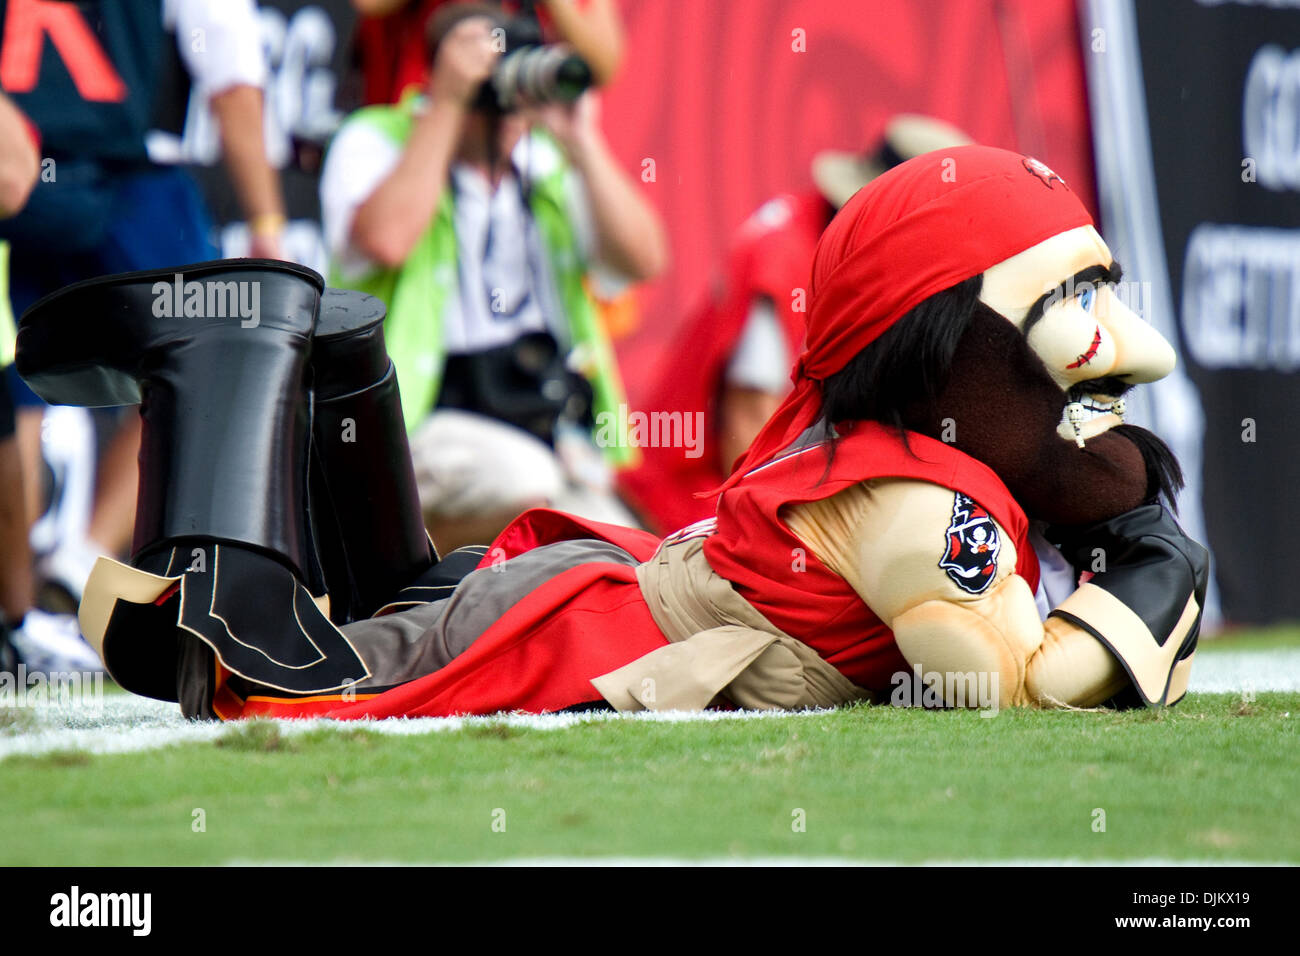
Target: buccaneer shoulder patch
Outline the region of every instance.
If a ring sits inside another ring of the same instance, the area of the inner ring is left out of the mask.
[[[986,511],[970,497],[957,492],[954,496],[953,515],[946,532],[945,550],[938,565],[958,587],[969,593],[978,594],[986,591],[995,578],[997,560],[1001,545],[997,527]]]

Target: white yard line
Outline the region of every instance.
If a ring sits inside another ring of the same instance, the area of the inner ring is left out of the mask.
[[[20,754],[34,755],[72,750],[101,754],[143,751],[175,744],[218,739],[231,730],[227,724],[184,721],[175,705],[126,694],[110,693],[80,701],[56,701],[16,707],[9,703],[0,708],[10,713],[0,713],[0,759]],[[402,735],[454,731],[470,726],[497,724],[529,729],[556,730],[594,721],[629,720],[660,722],[768,719],[814,716],[818,713],[715,712],[645,712],[630,716],[603,712],[567,714],[445,718],[417,718],[353,722],[346,725],[380,733]],[[1300,648],[1262,652],[1212,651],[1199,655],[1194,665],[1190,689],[1194,692],[1229,692],[1300,691]],[[293,734],[343,726],[337,722],[313,719],[277,721],[283,734]]]
[[[1210,693],[1229,692],[1300,691],[1300,647],[1262,651],[1208,650],[1197,655],[1193,662],[1189,691]]]
[[[19,754],[35,755],[57,751],[75,750],[101,754],[142,751],[178,743],[214,740],[232,731],[232,724],[187,721],[180,716],[177,705],[124,694],[109,694],[98,704],[45,703],[19,709],[18,719],[29,716],[28,723],[0,729],[0,759]],[[410,735],[455,731],[472,726],[498,725],[541,730],[557,730],[595,721],[630,720],[662,723],[811,717],[827,711],[787,714],[776,712],[672,712],[623,715],[610,712],[568,713],[542,715],[513,714],[484,717],[404,718],[342,722],[319,719],[273,721],[286,736],[322,729],[363,729],[383,734]]]

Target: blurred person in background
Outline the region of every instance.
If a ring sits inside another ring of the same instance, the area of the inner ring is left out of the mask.
[[[190,92],[207,100],[219,127],[230,180],[249,221],[254,257],[280,257],[284,210],[278,176],[265,158],[262,89],[266,71],[256,8],[252,0],[110,0],[83,4],[39,0],[0,0],[0,84],[38,129],[44,153],[40,177],[23,212],[0,225],[0,237],[10,240],[10,298],[16,315],[44,295],[74,281],[108,273],[185,264],[217,257],[212,222],[188,171],[154,162],[148,147],[151,130],[180,130]],[[54,471],[63,480],[88,488],[85,518],[67,514],[47,524],[57,529],[38,565],[51,601],[71,608],[98,554],[121,554],[130,544],[136,495],[139,418],[132,410],[118,418],[93,478],[94,452],[81,438],[93,433],[83,411],[42,428],[46,409],[9,366],[5,373],[15,401],[29,522],[40,512],[42,441],[63,457]],[[75,505],[65,486],[53,489],[52,503]],[[9,344],[12,328],[1,334]]]
[[[15,429],[15,410],[9,390],[0,386],[0,673],[16,671],[19,662],[32,671],[97,669],[100,665],[67,616],[47,614],[33,607],[35,594],[23,471]],[[35,128],[7,97],[0,93],[0,220],[12,217],[24,208],[40,172],[39,138]],[[0,321],[12,322],[6,285],[8,244],[0,240]],[[6,363],[13,360],[13,337],[0,340],[0,351]]]
[[[7,97],[0,93],[0,140],[5,146],[0,152],[0,218],[8,218],[19,212],[25,205],[38,176],[40,167],[39,145],[35,128]]]
[[[646,524],[664,535],[712,515],[715,503],[692,495],[718,486],[790,390],[790,371],[802,348],[809,277],[816,243],[833,217],[856,191],[887,170],[916,155],[972,142],[964,132],[945,122],[926,116],[900,113],[887,124],[879,147],[865,154],[825,150],[812,159],[813,189],[778,196],[764,203],[737,231],[719,276],[704,303],[681,326],[664,352],[666,365],[642,407],[649,412],[703,413],[704,444],[695,458],[673,447],[643,447],[641,464],[619,474],[618,487]]]
[[[593,446],[592,423],[626,409],[619,372],[587,286],[596,271],[625,282],[650,278],[667,267],[667,245],[660,219],[610,152],[598,128],[592,95],[526,110],[484,99],[485,85],[499,58],[492,31],[508,23],[494,4],[450,4],[431,21],[429,49],[433,64],[425,96],[408,96],[398,105],[363,108],[344,123],[327,154],[321,185],[324,230],[332,261],[332,284],[374,293],[388,305],[387,344],[397,369],[427,525],[440,553],[489,539],[523,509],[547,502],[599,520],[632,522],[615,495],[608,466],[625,458],[626,448]]]
[[[430,62],[427,52],[427,27],[438,9],[464,0],[351,0],[359,15],[354,42],[354,60],[361,77],[363,104],[397,103],[406,90],[423,88],[428,83]],[[589,64],[596,87],[606,86],[615,78],[624,58],[627,40],[617,0],[508,0],[500,5],[505,13],[526,18],[535,17],[547,42],[564,42]],[[603,283],[594,275],[588,287],[604,326],[613,342],[629,335],[640,325],[641,309],[637,286],[620,283]]]
[[[430,21],[439,8],[460,0],[351,0],[359,15],[354,52],[363,79],[363,102],[368,105],[398,102],[406,89],[427,85],[429,71],[426,38]],[[519,0],[501,5],[507,13],[537,17],[548,41],[564,41],[590,65],[597,85],[604,86],[614,77],[622,61],[625,44],[623,26],[616,0]]]

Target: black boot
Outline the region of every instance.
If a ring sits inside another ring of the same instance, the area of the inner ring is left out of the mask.
[[[50,403],[88,405],[141,403],[140,487],[131,565],[101,559],[88,583],[80,612],[83,633],[100,651],[110,673],[124,688],[147,696],[182,701],[186,714],[203,715],[222,667],[250,681],[298,694],[337,691],[369,675],[363,661],[304,586],[323,591],[307,516],[308,418],[307,361],[323,288],[322,278],[309,269],[270,260],[231,260],[115,276],[74,284],[37,302],[22,317],[18,339],[17,369],[39,395]]]
[[[385,308],[381,300],[359,292],[329,289],[324,292],[310,360],[313,377],[312,429],[313,451],[310,472],[310,509],[320,562],[330,600],[331,619],[340,624],[369,617],[436,564],[436,557],[424,527],[394,368],[385,347],[383,331]]]

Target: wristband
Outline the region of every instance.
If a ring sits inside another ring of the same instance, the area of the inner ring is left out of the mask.
[[[286,217],[281,213],[265,213],[256,216],[249,220],[249,227],[252,234],[259,237],[268,236],[277,236],[282,232],[286,224]]]

